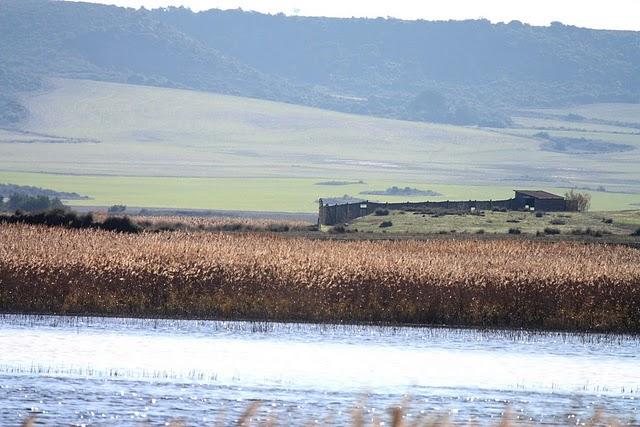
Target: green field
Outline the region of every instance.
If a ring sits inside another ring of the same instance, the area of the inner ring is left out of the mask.
[[[640,228],[640,209],[629,211],[573,213],[548,213],[540,216],[527,212],[495,212],[487,211],[480,214],[455,213],[446,215],[417,212],[390,211],[389,215],[383,216],[370,215],[365,217],[356,219],[350,223],[348,229],[353,231],[420,234],[457,233],[474,233],[483,232],[487,233],[508,234],[510,229],[518,229],[521,233],[534,234],[538,232],[544,233],[545,229],[557,230],[561,234],[569,234],[588,229],[605,234],[628,236]],[[392,226],[384,227],[379,225],[386,221],[391,222]]]
[[[140,207],[215,209],[226,210],[298,212],[317,212],[317,198],[330,196],[353,195],[365,199],[395,202],[428,200],[462,200],[503,199],[512,197],[514,188],[503,186],[474,186],[383,181],[377,181],[341,186],[331,186],[317,185],[319,179],[299,178],[193,178],[149,177],[83,176],[4,172],[0,174],[0,182],[10,182],[22,185],[34,185],[64,191],[72,191],[91,197],[87,200],[72,200],[70,204],[80,206],[107,206],[118,204]],[[589,191],[592,196],[592,210],[619,210],[630,209],[635,202],[640,202],[640,196],[627,194]],[[416,196],[410,197],[359,195],[363,191],[384,189],[396,184],[435,191],[443,195],[435,197]],[[549,191],[563,194],[567,189],[544,187]]]
[[[22,100],[30,111],[30,118],[17,128],[0,130],[0,182],[40,186],[57,190],[78,192],[91,198],[76,204],[97,205],[126,204],[130,206],[312,212],[318,197],[350,195],[358,197],[361,191],[407,186],[441,193],[439,200],[509,198],[516,187],[562,192],[569,188],[606,188],[607,192],[593,192],[593,208],[597,210],[629,209],[640,202],[640,172],[638,150],[584,155],[553,152],[541,149],[541,140],[532,136],[543,128],[554,136],[586,137],[640,148],[637,128],[585,122],[565,122],[557,118],[547,122],[517,121],[514,129],[483,129],[384,119],[338,113],[293,105],[200,92],[89,81],[55,79],[47,90],[24,95]],[[338,186],[320,186],[315,183],[329,181],[363,180],[365,184]],[[426,197],[360,196],[364,198],[393,201],[422,200]],[[635,110],[618,106],[619,122],[627,122]]]

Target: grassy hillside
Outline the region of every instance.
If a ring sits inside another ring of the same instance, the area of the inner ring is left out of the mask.
[[[0,15],[0,93],[6,94],[20,88],[37,87],[44,77],[81,78],[175,88],[185,88],[294,103],[339,111],[387,117],[456,124],[507,125],[509,113],[516,108],[554,107],[599,102],[640,102],[640,62],[638,54],[640,32],[589,30],[555,23],[548,27],[536,27],[516,22],[495,25],[485,20],[435,22],[388,19],[347,19],[274,16],[236,10],[195,13],[185,8],[161,8],[153,11],[77,2],[38,0],[1,0]],[[0,123],[17,122],[23,115],[11,96],[0,102]]]
[[[420,197],[363,196],[359,192],[406,186],[441,193],[440,199],[510,198],[514,187],[541,188],[562,192],[568,187],[591,188],[605,187],[608,192],[594,192],[594,209],[625,209],[640,201],[640,171],[637,166],[639,141],[632,128],[617,126],[625,132],[587,128],[597,123],[572,124],[580,135],[632,146],[633,151],[590,154],[561,153],[543,149],[544,141],[534,136],[541,129],[524,127],[493,130],[372,118],[266,101],[191,91],[78,80],[55,79],[48,82],[48,90],[24,93],[20,98],[32,113],[20,126],[0,130],[0,181],[77,192],[94,198],[82,203],[106,205],[120,203],[137,206],[190,207],[249,210],[314,211],[316,198],[347,195],[384,200],[425,199]],[[361,181],[365,184],[337,185],[316,185],[324,181]],[[547,130],[553,136],[562,131]]]

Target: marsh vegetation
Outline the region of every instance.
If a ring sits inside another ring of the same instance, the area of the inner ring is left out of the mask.
[[[235,319],[292,320],[319,322],[377,322],[606,331],[640,332],[640,250],[620,246],[489,240],[375,241],[337,241],[279,237],[274,234],[173,232],[122,234],[92,229],[75,230],[15,224],[0,227],[0,294],[0,310],[7,312],[196,317]]]

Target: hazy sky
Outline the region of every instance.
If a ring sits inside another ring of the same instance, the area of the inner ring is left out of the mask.
[[[89,0],[95,2],[134,7],[144,6],[148,8],[183,5],[195,10],[204,10],[213,8],[230,9],[241,7],[246,10],[253,10],[272,13],[282,12],[289,14],[348,17],[355,16],[382,17],[389,16],[407,19],[416,19],[420,18],[432,20],[449,19],[486,18],[495,22],[517,20],[537,25],[547,25],[554,20],[568,24],[592,28],[625,29],[640,30],[640,0],[435,0],[242,0]]]

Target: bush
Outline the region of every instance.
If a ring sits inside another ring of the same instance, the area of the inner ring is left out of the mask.
[[[511,228],[508,230],[508,234],[517,235],[521,234],[521,230],[518,228]]]
[[[485,232],[485,230],[484,229],[480,229],[476,231],[476,234],[484,234]]]
[[[376,209],[374,213],[376,217],[377,216],[387,216],[389,215],[389,211],[386,209]]]
[[[79,215],[74,212],[62,209],[51,209],[53,210],[35,213],[27,213],[19,210],[13,215],[0,217],[0,222],[5,223],[18,223],[34,225],[61,226],[72,228],[89,228],[94,224],[93,217],[90,213],[85,215]]]
[[[565,199],[572,204],[574,204],[578,212],[585,212],[589,210],[591,201],[591,195],[587,193],[583,193],[577,192],[572,189],[569,192],[565,193]]]
[[[602,222],[606,224],[611,224],[613,223],[613,219],[609,218],[604,218],[603,217]]]
[[[290,231],[290,227],[286,224],[282,224],[275,223],[267,225],[267,230],[271,232],[286,232]]]
[[[544,233],[548,235],[556,235],[560,234],[560,229],[548,227],[544,229]]]
[[[640,228],[636,229],[633,233],[630,234],[633,236],[640,236]]]
[[[573,235],[587,235],[598,238],[604,236],[602,235],[608,234],[606,235],[612,234],[611,232],[604,230],[594,230],[590,228],[585,228],[587,229],[574,229],[569,232]]]
[[[113,205],[108,209],[108,213],[112,214],[117,213],[122,213],[126,211],[126,206],[124,205]]]
[[[554,219],[550,221],[550,224],[555,225],[565,225],[566,223],[567,222],[561,219]]]
[[[102,224],[98,224],[98,228],[109,231],[113,231],[125,233],[137,233],[141,231],[140,227],[131,221],[129,217],[126,216],[122,217],[110,217],[106,219]]]
[[[381,223],[380,223],[379,227],[382,228],[387,228],[392,226],[394,224],[390,221],[385,221]]]
[[[346,232],[346,227],[345,229],[344,225],[335,225],[337,226],[333,226],[329,231],[331,233],[337,234],[341,234]]]
[[[19,193],[17,193],[10,196],[6,202],[3,202],[1,208],[6,211],[17,211],[19,210],[29,212],[42,212],[54,209],[64,209],[64,206],[60,200],[56,198],[51,199],[45,195],[31,196]]]
[[[537,218],[541,218],[544,217],[545,214],[542,212],[536,212],[535,215]]]

